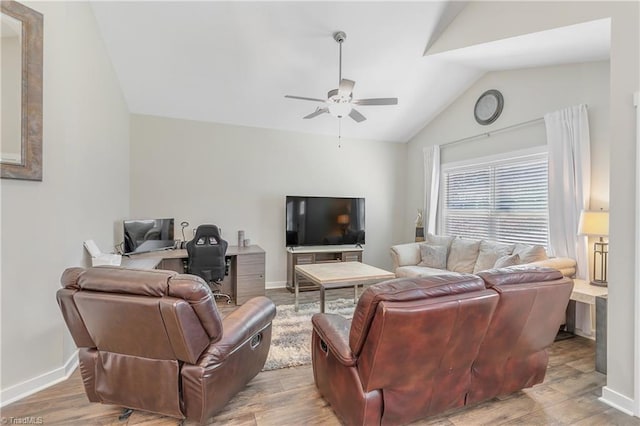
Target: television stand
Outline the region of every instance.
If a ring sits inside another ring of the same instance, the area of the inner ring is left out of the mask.
[[[323,263],[346,262],[354,262],[352,261],[362,262],[362,255],[364,249],[360,246],[347,245],[345,246],[322,246],[300,247],[291,247],[287,248],[287,278],[286,287],[290,292],[294,292],[294,283],[295,265]],[[316,290],[320,288],[310,281],[299,276],[299,291],[307,291]]]

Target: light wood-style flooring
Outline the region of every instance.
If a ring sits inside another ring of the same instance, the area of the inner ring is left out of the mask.
[[[594,371],[595,342],[579,337],[555,342],[550,349],[550,362],[545,382],[532,388],[469,408],[448,412],[443,415],[418,421],[414,425],[574,425],[589,426],[612,425],[640,425],[640,419],[628,416],[599,401],[602,386],[606,385],[606,376]],[[315,388],[311,365],[293,368],[261,372],[216,416],[209,420],[209,424],[224,425],[340,425],[339,421],[325,401],[320,397]],[[18,420],[27,417],[39,420],[46,425],[58,424],[71,425],[176,425],[178,420],[154,414],[136,411],[126,422],[118,422],[119,407],[88,403],[85,396],[80,375],[77,370],[69,379],[1,409],[2,423],[8,425],[11,417]],[[267,290],[267,295],[278,305],[293,303],[293,295],[284,289]],[[327,300],[353,297],[352,289],[327,291]],[[301,303],[318,300],[319,292],[301,292]],[[235,308],[219,301],[218,306],[224,315]]]

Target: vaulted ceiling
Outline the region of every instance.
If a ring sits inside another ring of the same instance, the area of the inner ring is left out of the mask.
[[[398,97],[398,105],[356,107],[368,120],[358,123],[348,118],[341,119],[342,137],[404,142],[408,140],[487,71],[604,59],[608,57],[608,25],[586,24],[556,34],[554,30],[428,55],[424,54],[466,3],[444,1],[410,2],[149,2],[95,2],[92,6],[130,111],[134,113],[327,135],[337,135],[339,119],[328,114],[305,120],[304,116],[314,111],[318,103],[284,98],[286,94],[325,99],[328,91],[338,87],[338,45],[331,35],[340,29],[348,35],[343,45],[342,76],[355,81],[354,98]]]

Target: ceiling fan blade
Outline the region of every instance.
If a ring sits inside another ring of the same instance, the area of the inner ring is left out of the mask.
[[[319,102],[325,102],[325,100],[323,99],[314,98],[304,97],[289,95],[285,95],[285,98],[296,99],[301,100],[305,100]]]
[[[352,93],[355,83],[356,82],[348,79],[342,79],[340,82],[338,92],[341,95],[349,95]]]
[[[366,116],[365,118],[361,113],[354,109],[353,108],[349,114],[349,115],[354,121],[359,122],[366,120]]]
[[[358,105],[398,105],[398,98],[371,98],[369,99],[361,99],[353,100],[352,103]]]
[[[308,116],[302,117],[305,119],[310,119],[315,117],[324,113],[328,113],[329,112],[328,108],[317,108],[313,113],[306,115]]]

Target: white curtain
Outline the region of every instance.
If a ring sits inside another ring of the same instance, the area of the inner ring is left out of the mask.
[[[424,148],[425,194],[424,212],[426,221],[425,226],[426,232],[436,234],[436,218],[437,214],[440,180],[440,145],[432,145],[434,146]]]
[[[587,109],[586,105],[578,105],[544,115],[549,153],[549,226],[550,248],[553,255],[560,257],[569,257],[577,260],[577,268],[576,277],[589,280],[587,249],[587,237],[578,236],[578,224],[581,210],[589,208],[590,190],[590,141]]]

